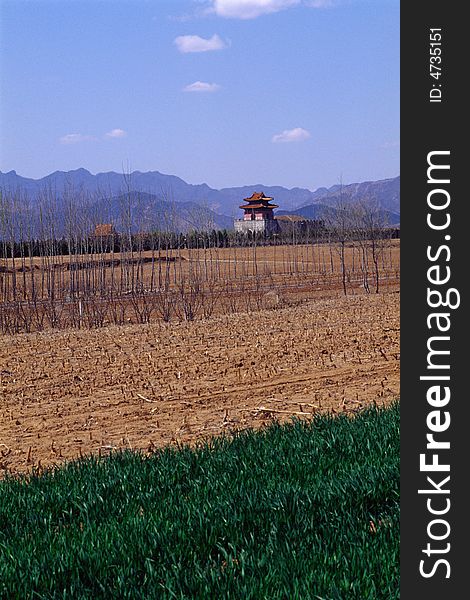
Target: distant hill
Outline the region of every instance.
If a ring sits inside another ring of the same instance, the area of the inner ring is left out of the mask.
[[[194,202],[177,202],[165,200],[158,196],[143,192],[134,192],[132,193],[113,197],[108,200],[99,199],[90,207],[93,214],[106,216],[105,220],[116,224],[118,230],[124,231],[126,228],[123,222],[123,215],[130,214],[132,222],[131,227],[133,231],[147,231],[151,229],[163,231],[177,231],[184,232],[192,230],[233,229],[233,219],[224,215],[220,215],[209,209]]]
[[[0,172],[0,188],[14,193],[18,191],[28,194],[33,201],[46,190],[51,191],[60,199],[64,194],[65,190],[90,196],[98,205],[106,199],[107,206],[129,190],[141,193],[141,202],[147,204],[145,208],[134,207],[142,212],[139,218],[158,220],[162,218],[162,210],[171,206],[173,213],[180,213],[175,219],[181,223],[191,221],[190,213],[198,212],[195,207],[199,206],[208,211],[203,218],[212,219],[216,228],[233,227],[233,218],[241,218],[240,202],[255,191],[263,191],[266,195],[274,197],[276,202],[280,207],[278,214],[298,214],[314,219],[320,205],[334,206],[341,193],[347,200],[374,199],[384,211],[388,211],[396,217],[400,212],[400,177],[377,181],[350,184],[342,186],[336,185],[329,188],[321,187],[314,191],[303,188],[294,188],[290,189],[280,186],[270,186],[259,183],[254,185],[216,189],[211,188],[205,183],[195,185],[187,183],[177,176],[163,174],[157,171],[144,172],[135,171],[128,175],[111,172],[92,174],[84,168],[66,172],[57,171],[37,180],[20,176],[14,170],[7,173]]]
[[[323,188],[323,193],[317,195],[314,201],[305,204],[311,204],[320,203],[326,205],[335,206],[341,198],[349,202],[355,202],[359,200],[367,200],[376,201],[381,208],[397,215],[400,215],[400,176],[394,178],[369,182],[357,183],[346,185],[336,185],[328,189]]]
[[[399,225],[400,221],[400,177],[372,182],[357,183],[343,186],[337,185],[327,190],[322,194],[317,196],[316,201],[305,205],[293,211],[278,211],[278,214],[295,214],[310,219],[321,219],[324,215],[342,204],[354,203],[360,201],[371,202],[377,205],[381,212],[381,220],[389,225]]]

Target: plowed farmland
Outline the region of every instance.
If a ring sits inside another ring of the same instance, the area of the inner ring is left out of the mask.
[[[1,337],[0,358],[0,475],[44,468],[91,453],[104,454],[119,448],[141,449],[150,452],[165,444],[192,443],[207,437],[247,427],[261,427],[275,419],[283,421],[292,417],[308,418],[314,413],[327,411],[352,413],[371,403],[386,404],[399,394],[399,302],[398,285],[395,281],[378,294],[354,293],[345,297],[335,288],[313,298],[300,297],[298,302],[289,306],[278,305],[253,311],[218,315],[205,319],[104,327],[88,330],[77,329],[55,330]]]

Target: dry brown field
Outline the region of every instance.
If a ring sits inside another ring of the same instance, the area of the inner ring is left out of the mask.
[[[218,316],[208,320],[108,327],[94,330],[74,330],[3,336],[0,351],[0,474],[22,472],[43,468],[91,453],[102,454],[118,448],[132,448],[150,452],[166,444],[189,443],[240,428],[259,427],[276,420],[283,421],[292,417],[309,418],[318,411],[353,412],[372,403],[388,403],[399,394],[399,296],[396,285],[381,294],[361,294],[345,297],[333,292],[319,299],[303,301],[297,306]]]
[[[392,240],[383,251],[380,276],[380,293],[366,293],[362,286],[357,248],[347,248],[348,296],[343,295],[338,251],[325,245],[172,251],[175,261],[164,265],[170,268],[171,284],[176,286],[197,268],[204,286],[216,282],[210,289],[216,300],[208,319],[201,308],[191,321],[175,312],[167,323],[155,314],[149,323],[133,323],[131,307],[125,304],[129,317],[122,326],[105,322],[103,327],[68,328],[65,319],[60,328],[0,336],[0,475],[38,470],[89,454],[105,454],[115,449],[129,448],[151,452],[165,444],[192,443],[220,434],[294,418],[310,418],[318,412],[353,413],[373,403],[387,404],[399,395],[399,241]],[[149,282],[150,262],[141,262],[143,281]],[[67,262],[65,257],[53,259],[60,265]],[[7,303],[0,303],[5,318]],[[13,274],[3,271],[4,281]],[[24,271],[14,273],[22,279]]]

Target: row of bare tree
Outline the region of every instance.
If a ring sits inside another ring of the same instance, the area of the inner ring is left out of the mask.
[[[145,323],[155,320],[209,318],[213,313],[258,309],[264,307],[266,294],[274,290],[276,297],[339,284],[344,294],[361,284],[366,293],[378,292],[382,281],[399,275],[393,248],[394,230],[384,227],[382,211],[372,202],[351,203],[344,200],[325,213],[322,225],[313,227],[294,221],[277,236],[271,238],[242,236],[231,231],[215,232],[209,222],[205,230],[173,231],[171,218],[162,229],[142,224],[137,230],[132,215],[132,201],[124,202],[119,220],[111,218],[111,209],[90,213],[91,202],[82,195],[65,190],[59,205],[57,195],[50,192],[33,201],[24,194],[3,192],[0,196],[0,332],[6,334],[67,327],[83,328],[130,322]]]

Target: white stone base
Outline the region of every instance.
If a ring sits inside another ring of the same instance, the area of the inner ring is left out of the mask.
[[[252,232],[270,234],[279,233],[279,225],[275,219],[265,220],[245,220],[241,219],[234,221],[235,230],[238,232],[247,233]]]

